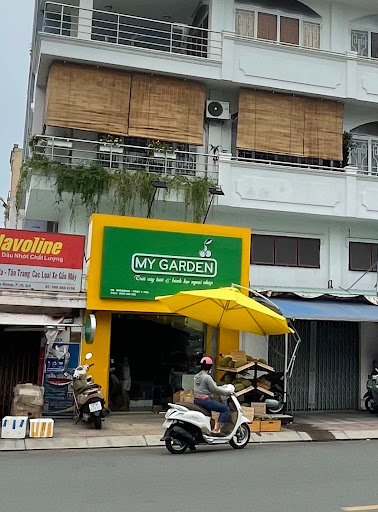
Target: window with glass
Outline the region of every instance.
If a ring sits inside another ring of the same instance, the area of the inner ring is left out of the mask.
[[[320,268],[320,239],[294,237],[265,235],[252,235],[251,240],[251,256],[250,263],[260,265],[283,266],[311,268]]]
[[[236,25],[235,28],[236,34],[241,36],[261,39],[319,49],[320,47],[320,23],[313,21],[286,15],[276,14],[245,9],[236,9],[235,18]]]
[[[377,268],[376,264],[378,255],[377,254],[377,243],[351,242],[349,244],[349,270],[354,271],[367,271],[376,272]]]
[[[378,32],[374,32],[366,30],[351,29],[351,50],[358,53],[358,55],[367,57],[378,58]]]

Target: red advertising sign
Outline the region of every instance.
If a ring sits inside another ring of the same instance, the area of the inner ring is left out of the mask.
[[[28,289],[54,291],[81,291],[81,282],[85,237],[81,236],[5,229],[0,228],[0,288]]]

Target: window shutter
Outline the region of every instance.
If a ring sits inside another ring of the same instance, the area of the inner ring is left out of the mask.
[[[112,70],[61,63],[53,63],[50,71],[47,89],[45,124],[55,126],[120,135],[128,135],[128,120],[130,89],[131,78],[129,74]]]
[[[176,142],[181,142],[198,146],[203,144],[203,128],[205,93],[205,86],[199,83],[167,77],[137,74],[132,77],[130,112],[129,131],[130,136],[143,137],[151,139]]]
[[[267,40],[276,41],[277,39],[277,16],[272,14],[263,13],[259,12],[258,15],[258,38]]]
[[[239,102],[237,148],[242,149],[269,153],[302,157],[310,157],[328,160],[342,160],[343,108],[343,104],[335,102],[260,91],[241,89]]]
[[[244,10],[240,9],[236,9],[236,13],[235,24],[236,34],[247,37],[254,37],[254,27],[255,15],[254,11]]]
[[[303,21],[303,45],[306,47],[318,49],[320,48],[320,24],[311,22]]]
[[[299,45],[299,20],[294,18],[290,18],[281,16],[280,21],[280,40],[281,42]]]

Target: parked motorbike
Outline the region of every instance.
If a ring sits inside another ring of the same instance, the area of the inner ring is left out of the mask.
[[[244,398],[245,402],[261,402],[266,404],[266,409],[269,414],[281,414],[283,411],[285,406],[284,397],[284,372],[270,372],[262,376],[263,378],[271,383],[270,391],[274,393],[274,397],[270,398],[264,395],[257,391],[253,391],[246,394]]]
[[[93,364],[86,364],[78,366],[74,371],[73,376],[73,389],[76,408],[78,412],[78,418],[87,423],[93,423],[96,429],[101,429],[104,418],[109,414],[109,410],[105,406],[105,402],[102,387],[99,385],[94,383],[92,376],[88,375],[89,368],[93,366]],[[93,355],[89,353],[85,355],[85,360],[89,360]]]
[[[163,425],[166,429],[164,436],[161,440],[165,442],[166,447],[171,454],[180,454],[185,452],[188,448],[194,450],[196,445],[217,445],[229,443],[234,449],[242,449],[248,444],[250,437],[250,430],[248,424],[248,419],[243,416],[241,406],[238,400],[234,394],[234,386],[228,385],[230,389],[230,394],[227,403],[230,408],[230,417],[229,422],[225,427],[229,426],[229,430],[223,433],[224,437],[211,433],[211,412],[193,403],[189,403],[169,404],[170,407],[165,416],[165,421]]]

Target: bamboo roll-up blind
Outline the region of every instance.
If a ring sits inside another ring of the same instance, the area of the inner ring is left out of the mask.
[[[114,70],[60,63],[54,63],[51,68],[48,81],[45,124],[49,125],[120,135],[128,135],[128,122],[131,76],[125,73]]]
[[[129,126],[129,136],[145,137],[151,139],[185,143],[195,145],[203,145],[203,128],[205,93],[205,86],[199,83],[167,77],[136,74],[132,78]]]
[[[310,157],[328,160],[342,160],[343,107],[340,103],[309,98],[299,97],[270,92],[241,89],[239,102],[237,147],[241,149],[269,153],[302,157]]]
[[[305,135],[304,142],[305,150],[308,154],[306,156],[322,159],[340,161],[343,157],[342,141],[344,108],[343,104],[332,101],[313,99],[307,99],[307,104],[311,106],[306,113],[306,123],[310,130],[305,129]],[[312,120],[308,119],[311,110]],[[312,141],[309,135],[313,132]],[[317,144],[313,141],[317,138]]]

